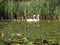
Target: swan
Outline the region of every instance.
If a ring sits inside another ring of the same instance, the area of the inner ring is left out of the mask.
[[[34,14],[33,19],[26,19],[27,22],[35,22],[39,21],[39,15],[37,15],[37,19],[35,19],[35,15]]]

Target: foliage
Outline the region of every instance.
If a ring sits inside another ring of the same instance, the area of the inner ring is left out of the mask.
[[[51,16],[54,17],[54,16],[57,16],[59,12],[56,11],[58,10],[59,6],[60,5],[59,2],[60,2],[59,0],[54,0],[52,1],[52,0],[44,0],[45,1],[41,0],[41,1],[37,0],[35,1],[35,0],[28,1],[28,0],[27,1],[26,0],[21,2],[12,1],[14,0],[8,1],[6,0],[4,1],[3,0],[0,2],[1,5],[0,7],[1,8],[0,11],[2,10],[3,11],[5,12],[5,18],[7,13],[9,17],[9,14],[11,14],[10,16],[12,17],[14,17],[16,14],[18,17],[21,17],[22,16],[22,17],[28,16],[31,17],[35,14],[37,15],[38,14],[42,15],[44,17],[44,16],[50,16],[51,17]],[[8,17],[8,18],[10,18]],[[3,4],[3,5],[2,5]],[[5,11],[4,10],[5,10]],[[2,12],[1,12],[2,13]],[[11,13],[12,13],[12,14]]]

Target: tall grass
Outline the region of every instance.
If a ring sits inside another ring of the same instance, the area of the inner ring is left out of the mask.
[[[6,5],[2,5],[5,6],[4,10],[5,10],[5,13],[7,13],[9,17],[11,16],[12,18],[14,15],[17,15],[18,17],[21,17],[21,16],[24,17],[24,16],[29,16],[30,18],[32,16],[35,14],[37,15],[38,14],[42,15],[42,16],[47,16],[48,17],[48,16],[51,17],[51,16],[54,17],[54,16],[59,16],[60,14],[59,13],[60,13],[59,9],[60,10],[60,8],[59,8],[59,0],[47,1],[47,0],[44,0],[44,1],[42,0],[40,1],[39,0],[36,0],[36,1],[33,0],[32,1],[26,1],[26,2],[25,1],[22,1],[22,2],[17,2],[15,1],[13,2],[13,1],[8,1]],[[9,16],[9,15],[11,15]],[[3,3],[4,4],[4,3]],[[2,7],[1,7],[2,8]],[[59,12],[58,11],[59,11]],[[12,15],[13,15],[13,16]]]

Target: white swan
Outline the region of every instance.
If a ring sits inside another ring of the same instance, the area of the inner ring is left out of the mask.
[[[35,22],[39,21],[39,13],[37,16],[37,19],[35,19],[35,15],[34,14],[33,19],[26,19],[27,22]]]

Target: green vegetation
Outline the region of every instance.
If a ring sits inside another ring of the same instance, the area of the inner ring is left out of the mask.
[[[8,0],[10,1],[4,0],[6,1],[2,0],[0,3],[2,3],[0,9],[1,7],[0,11],[2,11],[1,14],[0,18],[3,17],[5,19],[15,19],[13,18],[18,19],[22,17],[26,18],[24,17],[30,17],[31,18],[35,13],[36,15],[39,14],[41,19],[59,19],[60,17],[60,2],[59,4],[60,0],[52,0],[54,1],[50,0],[33,0],[27,1],[29,0],[23,1],[21,1],[17,0],[19,1],[13,0]],[[2,14],[3,13],[5,14]]]
[[[45,39],[49,42],[52,43],[56,43],[57,41],[60,45],[60,22],[59,24],[60,20],[60,0],[52,0],[54,1],[50,0],[0,0],[0,20],[1,18],[0,22],[1,20],[0,25],[0,40],[7,42],[13,41],[14,42],[22,42],[26,43],[27,41],[27,44],[32,45],[32,43],[36,42],[40,43],[38,42],[42,42],[42,40],[35,40],[38,39]],[[37,16],[39,13],[39,17],[40,21],[38,22],[28,22],[30,23],[26,22],[26,20],[24,19],[31,18],[32,18],[34,14],[35,15]],[[2,43],[5,43],[0,41],[0,45],[5,45]],[[5,21],[2,19],[7,19],[7,21],[6,22],[2,22]],[[20,19],[22,19],[23,17],[23,21],[20,21]],[[13,21],[14,20],[16,21]]]

